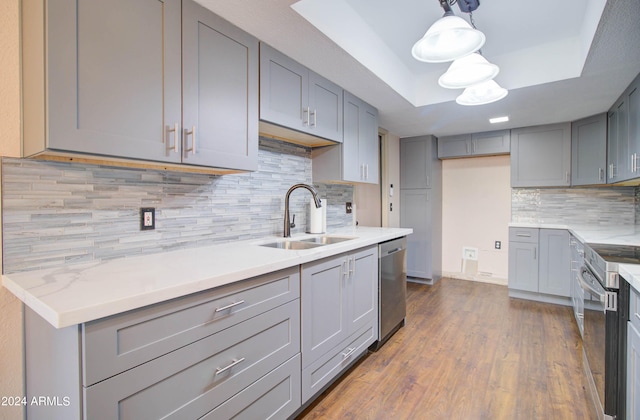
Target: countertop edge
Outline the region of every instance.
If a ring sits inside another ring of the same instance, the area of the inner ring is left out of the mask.
[[[137,264],[141,266],[170,254],[197,260],[198,252],[206,255],[207,251],[219,250],[238,258],[243,255],[261,255],[257,260],[269,260],[264,263],[250,261],[234,267],[232,262],[217,272],[215,268],[202,269],[205,263],[184,274],[187,281],[166,281],[166,287],[156,287],[151,290],[128,294],[124,292],[112,299],[105,298],[102,302],[94,296],[89,296],[88,303],[83,303],[82,292],[88,296],[87,290],[77,292],[77,298],[73,298],[73,291],[47,293],[41,292],[43,296],[38,296],[30,290],[52,285],[41,279],[52,276],[53,269],[4,274],[2,278],[2,285],[35,312],[56,328],[63,328],[115,315],[202,291],[211,289],[314,261],[352,251],[411,234],[414,230],[405,228],[374,228],[358,227],[329,232],[329,235],[355,236],[353,240],[300,251],[280,250],[259,246],[264,243],[285,239],[276,237],[239,241],[239,244],[223,244],[206,247],[142,256],[129,259],[107,261],[101,266],[97,264],[86,266],[87,277],[97,275],[91,270],[99,272],[101,267],[105,267],[98,276],[118,276],[118,270],[124,270]],[[140,282],[153,283],[154,278],[150,274],[139,272]],[[166,276],[176,275],[175,271],[181,272],[179,267],[173,271],[168,270]],[[293,240],[316,235],[295,235]],[[91,288],[78,281],[80,287]],[[106,280],[102,280],[101,287],[105,287]],[[132,277],[137,273],[126,273]],[[142,285],[132,285],[142,289]],[[192,254],[197,254],[192,257],[186,257]]]

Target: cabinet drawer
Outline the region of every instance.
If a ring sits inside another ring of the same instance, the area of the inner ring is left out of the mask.
[[[640,293],[630,286],[630,302],[629,315],[630,321],[636,329],[640,331]]]
[[[300,385],[301,381],[301,375],[300,354],[294,357],[236,395],[205,415],[201,420],[211,420],[224,419],[245,420],[281,418],[285,419],[292,415],[301,405]]]
[[[298,266],[288,269],[224,286],[219,288],[143,308],[138,310],[88,323],[83,326],[83,342],[84,386],[88,386],[163,355],[283,304],[300,297],[299,272]]]
[[[321,390],[346,368],[349,364],[355,360],[362,354],[367,351],[369,345],[375,341],[377,334],[377,326],[372,323],[357,331],[339,345],[317,360],[302,371],[302,398],[303,404]]]
[[[539,228],[520,228],[510,227],[509,230],[509,241],[517,242],[538,243],[539,232]]]
[[[295,300],[255,317],[113,377],[84,389],[85,418],[116,419],[193,419],[201,417],[300,352],[300,336],[299,300]]]

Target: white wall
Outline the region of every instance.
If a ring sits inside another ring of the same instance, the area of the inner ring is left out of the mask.
[[[510,161],[508,156],[501,156],[443,160],[443,218],[442,222],[443,234],[443,258],[442,262],[443,276],[490,282],[507,285],[508,272],[508,226],[511,216]],[[463,264],[462,251],[463,247],[478,248],[478,262],[467,261]],[[502,242],[502,250],[494,250],[494,243],[497,239]]]
[[[0,70],[0,132],[0,156],[19,156],[21,127],[20,118],[20,78],[19,55],[19,16],[20,0],[1,0],[0,5]],[[5,289],[0,287],[0,396],[24,396],[23,385],[22,322],[22,307],[18,299]],[[0,406],[0,419],[14,419],[22,417],[22,407]]]

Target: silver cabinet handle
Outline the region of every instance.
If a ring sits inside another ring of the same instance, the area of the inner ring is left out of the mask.
[[[430,177],[428,174],[426,177],[426,183],[427,187],[430,187]]]
[[[614,178],[614,164],[609,164],[609,178],[612,179]]]
[[[185,148],[185,156],[190,152],[195,155],[196,153],[196,127],[194,126],[193,125],[191,130],[185,130],[185,144],[186,146],[188,136],[192,136],[192,139],[191,148]]]
[[[516,233],[516,236],[521,237],[525,237],[530,238],[531,236],[531,234],[527,233]]]
[[[216,368],[215,376],[216,375],[218,375],[228,370],[237,365],[245,360],[244,356],[243,358],[237,359],[233,359],[232,363],[222,368]]]
[[[311,115],[313,115],[313,122],[311,125],[311,122],[308,124],[312,127],[316,127],[317,123],[317,111],[315,108],[314,110],[310,112],[309,117],[309,121],[312,121],[311,120]]]
[[[570,172],[568,171],[566,171],[565,176],[566,183],[569,184],[570,182]]]
[[[355,257],[350,257],[349,260],[349,277],[353,277],[355,274]]]
[[[303,126],[310,126],[310,107],[305,107],[307,108],[303,108]]]
[[[173,151],[177,153],[178,151],[178,146],[179,138],[178,140],[179,132],[179,123],[175,122],[173,128],[168,128],[171,126],[167,126],[167,131],[166,140],[165,142],[167,146],[167,150],[170,151],[169,150],[173,149]],[[174,141],[173,146],[170,145],[170,133],[174,133]]]
[[[357,349],[357,347],[350,347],[352,348],[347,348],[348,351],[346,353],[342,353],[343,359],[345,359],[351,356]]]
[[[604,181],[604,170],[603,168],[599,168],[598,171],[599,179],[600,181]]]
[[[215,309],[215,312],[221,312],[234,307],[242,304],[246,301],[242,300],[241,300],[236,302],[235,302],[225,306],[218,308]]]
[[[344,280],[346,279],[349,273],[349,271],[347,267],[348,262],[347,261],[349,260],[343,260],[342,266],[343,270],[342,275]]]
[[[477,141],[473,141],[472,144],[472,153],[476,153],[476,151]]]
[[[368,180],[368,164],[366,164],[364,165],[365,169],[365,174],[364,179],[367,180]]]
[[[536,260],[537,258],[537,247],[534,247],[534,254],[533,259]]]

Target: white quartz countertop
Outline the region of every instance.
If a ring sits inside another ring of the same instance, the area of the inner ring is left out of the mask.
[[[511,222],[509,227],[532,228],[559,229],[567,229],[579,240],[583,243],[590,243],[640,246],[640,226],[632,225],[603,226],[593,225],[571,225],[557,224],[535,223],[525,223]],[[640,264],[618,264],[619,273],[631,286],[640,292]]]
[[[411,234],[413,229],[394,228],[354,227],[329,232],[328,235],[354,237],[348,241],[302,250],[293,250],[265,247],[259,245],[285,239],[276,236],[134,257],[80,264],[71,264],[62,267],[2,275],[2,284],[23,302],[55,327],[61,328],[86,322],[208,289],[349,251]],[[294,235],[294,240],[318,235]]]

